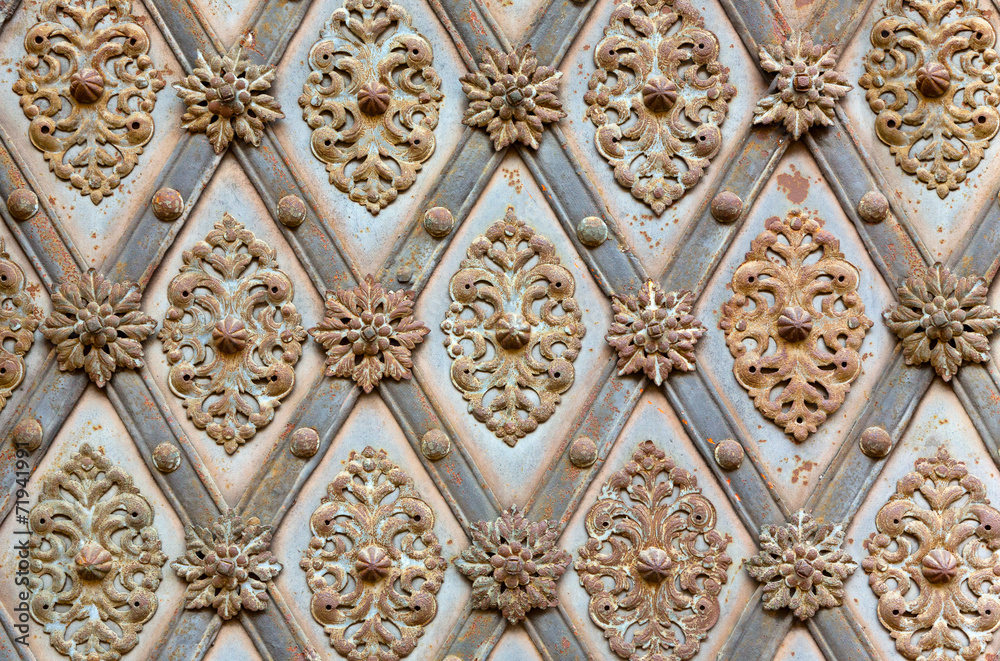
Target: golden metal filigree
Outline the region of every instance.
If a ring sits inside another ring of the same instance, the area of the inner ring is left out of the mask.
[[[997,80],[996,34],[990,23],[979,9],[977,0],[887,0],[883,18],[875,23],[871,33],[872,50],[864,57],[866,72],[859,81],[871,109],[877,116],[875,127],[879,139],[888,146],[897,164],[904,172],[914,175],[942,199],[958,186],[979,163],[1000,125],[1000,84]]]
[[[580,559],[574,564],[581,583],[591,596],[589,610],[593,622],[603,630],[613,654],[630,661],[677,661],[693,657],[720,614],[719,594],[732,561],[725,551],[732,538],[715,531],[716,511],[711,502],[702,494],[694,475],[676,465],[648,439],[633,454],[629,463],[610,477],[584,520],[589,539],[579,550]],[[677,636],[676,629],[684,633],[682,640]]]
[[[876,529],[863,544],[869,555],[861,564],[869,576],[869,585],[878,598],[878,617],[896,642],[896,649],[903,657],[917,661],[943,661],[975,659],[981,655],[1000,624],[1000,599],[996,586],[1000,568],[1000,511],[989,505],[984,483],[968,474],[965,463],[951,458],[945,447],[940,447],[935,457],[916,459],[914,470],[898,481],[896,491],[876,515]]]
[[[462,393],[473,416],[511,447],[553,414],[561,396],[573,383],[575,375],[572,363],[578,357],[585,331],[578,304],[574,298],[575,282],[571,273],[561,265],[552,243],[516,218],[513,208],[508,206],[505,218],[492,224],[483,235],[477,236],[450,282],[451,304],[442,325],[448,354],[452,358],[451,381]]]
[[[773,216],[766,221],[766,229],[751,242],[751,250],[733,275],[733,297],[724,305],[719,326],[725,331],[727,344],[735,360],[733,373],[752,398],[757,409],[800,443],[842,405],[851,385],[861,372],[860,345],[873,322],[864,314],[864,305],[858,292],[859,271],[843,257],[837,238],[822,228],[823,222],[801,210],[793,210],[783,220]],[[777,350],[769,352],[772,343]]]
[[[386,451],[366,447],[361,453],[352,451],[345,467],[327,487],[327,494],[309,519],[313,536],[300,563],[312,593],[311,614],[323,627],[336,651],[349,659],[375,659],[397,661],[411,653],[436,613],[436,598],[447,567],[434,531],[434,511],[419,495],[410,477],[387,457]]]
[[[35,332],[43,315],[41,308],[35,305],[30,294],[25,291],[25,273],[11,258],[6,250],[4,241],[0,238],[0,410],[4,407],[13,390],[22,382],[25,374],[24,357],[33,345]]]
[[[304,119],[312,130],[312,153],[327,166],[330,183],[375,215],[415,182],[417,172],[434,152],[439,109],[443,99],[440,77],[432,66],[433,54],[431,43],[413,27],[408,11],[391,0],[345,0],[344,6],[334,11],[308,55],[311,69],[299,100]]]
[[[294,366],[301,356],[306,334],[293,302],[294,288],[288,276],[278,268],[275,250],[227,213],[207,236],[183,254],[184,265],[170,283],[166,292],[170,303],[159,336],[170,367],[168,379],[171,391],[182,400],[190,420],[231,454],[273,420],[275,409],[294,387]]]
[[[697,183],[722,144],[720,126],[728,113],[728,102],[736,95],[736,88],[728,82],[729,70],[717,60],[721,48],[715,35],[704,28],[704,18],[685,0],[627,0],[616,7],[594,54],[597,71],[592,74],[584,99],[588,106],[586,114],[597,128],[595,142],[597,150],[613,168],[616,181],[659,215]]]
[[[153,521],[153,508],[134,485],[129,471],[115,465],[101,452],[85,444],[58,469],[44,479],[39,499],[29,515],[30,611],[33,618],[44,627],[53,649],[75,661],[116,661],[138,644],[138,634],[157,610],[156,590],[162,578],[161,568],[166,561]]]
[[[38,22],[27,31],[24,42],[27,54],[18,65],[19,78],[13,85],[23,111],[30,120],[29,135],[33,145],[42,151],[51,171],[58,177],[68,181],[96,204],[109,195],[132,170],[154,131],[152,113],[158,91],[164,87],[162,72],[155,69],[148,55],[150,38],[133,16],[131,0],[46,0],[39,9]]]

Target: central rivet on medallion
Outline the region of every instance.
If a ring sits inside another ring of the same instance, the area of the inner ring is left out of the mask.
[[[505,313],[497,323],[495,332],[498,343],[505,349],[513,351],[521,349],[528,343],[531,333],[531,327],[522,315],[512,313]]]
[[[391,562],[386,553],[383,549],[373,546],[368,546],[360,551],[355,562],[355,568],[360,578],[365,581],[370,582],[374,582],[387,576],[391,566]]]
[[[229,316],[217,323],[212,333],[212,337],[216,347],[224,354],[234,354],[240,352],[246,347],[249,337],[248,332],[243,321],[232,316]]]
[[[659,76],[649,79],[642,89],[642,97],[644,105],[650,110],[654,112],[663,112],[672,108],[677,98],[677,87],[675,83],[666,77]]]
[[[800,342],[806,339],[809,335],[813,327],[813,320],[810,314],[798,306],[784,309],[777,322],[777,332],[783,339],[789,342]]]
[[[390,100],[390,90],[384,84],[373,82],[367,82],[360,89],[357,94],[358,106],[363,113],[371,116],[375,116],[383,114],[389,106]]]
[[[650,582],[659,582],[666,578],[673,563],[672,559],[663,549],[652,547],[643,550],[639,553],[636,567],[638,572],[643,579]]]
[[[918,89],[925,97],[932,98],[937,98],[942,96],[947,92],[950,87],[951,80],[950,73],[947,67],[937,62],[931,62],[919,68],[916,75],[916,80]]]
[[[953,579],[957,574],[958,569],[956,557],[949,551],[942,549],[933,549],[922,559],[922,574],[930,583],[946,583]]]
[[[105,548],[98,544],[88,543],[80,550],[75,559],[78,575],[85,580],[102,580],[113,567],[113,558]]]
[[[103,96],[105,85],[103,77],[98,71],[88,68],[84,68],[71,75],[69,88],[71,94],[76,101],[83,104],[93,103]]]

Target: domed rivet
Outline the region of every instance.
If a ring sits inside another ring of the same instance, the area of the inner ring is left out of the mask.
[[[444,238],[451,232],[454,227],[454,219],[452,213],[447,208],[441,207],[434,207],[426,211],[424,215],[423,223],[425,231],[434,238]]]
[[[277,215],[278,221],[287,227],[292,228],[300,226],[305,220],[307,212],[305,202],[298,195],[287,195],[280,199],[277,206]]]
[[[174,471],[180,466],[181,460],[181,455],[178,447],[168,442],[162,442],[154,448],[152,455],[155,467],[162,473],[169,473]]]
[[[170,188],[161,188],[154,194],[151,204],[154,215],[159,219],[165,221],[172,221],[177,219],[182,215],[184,208],[184,201],[182,196],[177,190]]]
[[[582,436],[575,439],[570,446],[569,454],[569,458],[572,464],[579,468],[585,468],[594,464],[597,458],[597,450],[596,443],[590,438],[586,436]]]
[[[33,217],[39,211],[39,202],[37,196],[31,190],[24,188],[19,188],[14,190],[8,198],[7,203],[7,207],[9,212],[16,220],[25,221]]]
[[[729,191],[722,191],[715,196],[711,202],[710,209],[713,216],[716,220],[722,223],[731,223],[737,220],[742,212],[743,208],[743,200],[737,195]]]
[[[870,191],[863,196],[858,205],[857,211],[863,221],[874,224],[882,222],[888,216],[889,210],[889,203],[886,197],[882,193],[875,191]]]
[[[408,266],[401,266],[396,273],[396,279],[398,282],[403,284],[408,283],[412,280],[413,274],[413,269]]]
[[[891,448],[892,444],[891,438],[887,431],[880,427],[873,426],[868,428],[862,433],[859,444],[861,449],[864,454],[872,458],[879,459],[886,456]]]
[[[312,457],[318,452],[319,446],[319,436],[315,429],[307,427],[303,427],[295,430],[291,435],[290,446],[290,451],[297,457],[307,459]]]
[[[580,221],[577,228],[577,234],[578,238],[582,244],[588,247],[595,248],[599,246],[607,239],[608,231],[607,225],[603,219],[592,216],[587,217]]]
[[[422,436],[420,444],[421,451],[426,458],[432,461],[437,461],[443,458],[449,454],[451,447],[451,443],[449,438],[443,431],[436,429],[431,429]]]
[[[725,470],[730,471],[738,469],[741,465],[744,458],[744,449],[737,441],[730,439],[725,439],[716,445],[714,452],[715,459],[719,466]]]
[[[40,423],[37,419],[29,418],[20,421],[13,430],[11,436],[11,440],[16,448],[25,450],[29,452],[33,452],[38,449],[41,444],[43,431]]]

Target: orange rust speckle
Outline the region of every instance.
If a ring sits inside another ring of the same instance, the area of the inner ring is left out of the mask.
[[[795,166],[791,164],[790,169],[791,173],[783,173],[776,176],[777,185],[780,190],[785,193],[786,198],[791,202],[795,204],[801,204],[807,197],[809,190],[809,180],[801,174]]]

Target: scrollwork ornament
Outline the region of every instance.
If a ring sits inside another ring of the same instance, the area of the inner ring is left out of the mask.
[[[112,464],[103,452],[85,444],[60,467],[44,479],[39,500],[29,514],[30,613],[44,629],[54,650],[76,661],[117,661],[139,644],[138,634],[157,610],[156,590],[162,578],[161,568],[166,561],[153,521],[153,509],[135,486],[128,471]]]
[[[6,250],[4,241],[0,238],[0,410],[4,407],[13,390],[22,382],[25,375],[24,357],[33,345],[35,331],[38,327],[43,315],[42,309],[34,303],[31,296],[25,289],[25,273],[11,258]]]
[[[294,367],[301,355],[306,333],[293,301],[294,289],[289,277],[278,267],[275,250],[227,213],[208,235],[183,254],[184,265],[166,288],[169,306],[159,336],[170,367],[168,379],[171,391],[181,399],[191,421],[231,454],[273,420],[275,409],[292,390],[295,378]]]
[[[161,72],[155,69],[149,54],[150,38],[132,14],[132,0],[45,0],[39,11],[38,22],[27,31],[24,43],[27,54],[18,65],[19,78],[13,85],[23,111],[30,121],[29,136],[33,145],[42,152],[52,172],[98,204],[114,190],[133,169],[155,129],[152,115],[157,93],[165,84]]]
[[[615,180],[659,215],[699,182],[721,145],[721,126],[727,114],[729,101],[736,95],[736,88],[728,82],[729,70],[718,61],[720,46],[715,34],[704,28],[704,19],[687,0],[625,0],[614,9],[603,37],[593,52],[597,69],[592,75],[584,99],[588,107],[586,115],[596,127],[595,148],[614,170]]]
[[[352,451],[345,467],[327,487],[327,494],[309,519],[313,536],[300,563],[312,592],[311,611],[314,619],[322,625],[336,651],[352,661],[371,659],[396,661],[410,654],[436,613],[436,595],[442,584],[446,564],[434,531],[434,511],[418,494],[409,475],[387,458],[386,451],[366,447],[361,453]]]
[[[838,239],[822,227],[822,221],[801,210],[792,210],[783,220],[775,216],[767,220],[765,230],[752,241],[751,249],[732,277],[733,296],[723,307],[719,327],[725,331],[727,345],[734,358],[734,375],[752,398],[757,409],[797,442],[802,442],[842,405],[852,383],[861,373],[860,347],[872,322],[864,313],[864,305],[857,290],[861,274],[842,254]],[[767,352],[772,344],[777,347],[773,353]]]
[[[443,95],[440,89],[441,79],[432,66],[433,54],[431,43],[413,27],[409,12],[391,0],[345,0],[344,6],[334,11],[309,54],[310,71],[299,99],[304,118],[312,131],[312,152],[326,167],[331,183],[375,216],[415,182],[417,173],[435,150],[435,130]]]
[[[581,583],[591,597],[589,607],[591,619],[603,630],[612,652],[627,661],[681,661],[693,657],[720,615],[719,593],[727,580],[731,560],[725,551],[732,538],[715,530],[716,510],[698,486],[694,475],[679,467],[650,441],[644,441],[623,468],[610,477],[584,520],[589,540],[579,550],[580,559],[574,564]]]
[[[866,90],[866,100],[876,116],[875,129],[880,140],[887,145],[898,166],[943,198],[953,191],[980,162],[1000,126],[1000,85],[998,78],[995,30],[979,9],[977,0],[887,0],[883,12],[885,16],[874,24],[871,34],[872,49],[865,57],[865,70],[858,84]]]
[[[561,395],[571,387],[575,377],[572,363],[577,359],[585,332],[580,308],[574,298],[575,282],[571,273],[561,265],[553,244],[517,218],[511,206],[505,216],[472,241],[465,259],[450,280],[451,304],[442,323],[448,355],[452,358],[451,380],[469,403],[470,414],[511,447],[552,415]],[[532,391],[538,403],[526,391]]]
[[[944,446],[939,448],[935,457],[916,459],[913,470],[898,481],[896,491],[875,517],[876,529],[863,544],[869,555],[861,564],[869,578],[869,585],[878,598],[878,619],[890,632],[900,656],[915,661],[955,661],[980,658],[1000,624],[1000,588],[996,587],[1000,570],[1000,512],[989,504],[984,483],[968,473],[965,463],[951,458]]]

